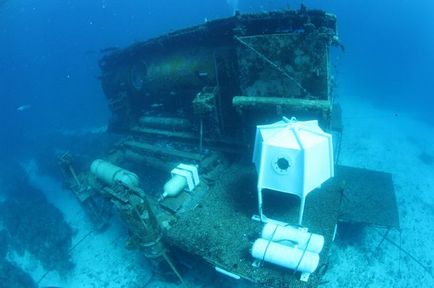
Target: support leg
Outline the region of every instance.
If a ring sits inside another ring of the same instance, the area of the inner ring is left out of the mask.
[[[264,222],[265,219],[264,218],[262,207],[263,204],[262,189],[258,187],[258,208],[260,220],[262,222]]]
[[[300,205],[299,216],[298,225],[301,226],[302,224],[303,217],[305,205],[305,197],[301,197],[301,201]]]

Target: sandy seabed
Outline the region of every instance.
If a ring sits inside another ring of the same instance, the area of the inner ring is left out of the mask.
[[[378,247],[385,230],[378,227],[366,227],[357,242],[344,245],[333,245],[329,268],[324,278],[324,287],[434,287],[434,271],[432,267],[434,259],[433,241],[434,237],[434,165],[430,157],[434,157],[434,127],[409,116],[380,108],[361,98],[348,97],[340,101],[342,106],[344,129],[339,164],[391,173],[393,175],[400,218],[401,229],[390,230],[386,240]],[[55,272],[46,273],[38,261],[27,254],[21,257],[9,252],[8,258],[15,262],[31,275],[40,286],[71,287],[145,287],[181,287],[154,277],[149,264],[139,251],[130,251],[125,248],[127,233],[120,220],[114,217],[112,225],[102,233],[92,232],[92,228],[78,202],[69,191],[65,191],[60,184],[51,178],[38,174],[36,163],[30,161],[26,166],[32,183],[45,192],[48,199],[64,212],[66,220],[76,231],[72,244],[79,243],[72,251],[72,258],[76,266],[72,272],[67,275],[62,276]],[[227,280],[222,276],[198,274],[192,271],[186,275],[191,287],[249,287],[248,283],[239,283],[232,280]]]
[[[401,230],[392,229],[383,243],[378,247],[386,230],[378,227],[366,227],[362,239],[353,245],[334,245],[330,259],[330,267],[324,278],[324,287],[434,287],[434,271],[432,267],[434,259],[433,241],[434,233],[434,164],[430,158],[434,156],[434,127],[404,114],[382,109],[360,98],[348,98],[341,100],[344,128],[339,164],[391,173],[394,180]]]

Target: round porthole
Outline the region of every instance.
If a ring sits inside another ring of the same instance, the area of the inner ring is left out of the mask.
[[[147,68],[145,63],[143,62],[139,62],[133,64],[130,69],[130,82],[133,89],[137,91],[141,91],[143,89],[145,80],[147,73]]]
[[[291,160],[288,156],[284,155],[280,155],[273,160],[272,165],[274,170],[279,174],[287,174],[292,165],[292,161]]]

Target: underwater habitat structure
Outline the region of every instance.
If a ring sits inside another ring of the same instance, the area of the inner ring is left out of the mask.
[[[111,211],[116,208],[129,230],[129,247],[140,249],[155,266],[172,272],[181,284],[185,281],[179,266],[192,259],[206,263],[218,272],[235,279],[243,279],[261,287],[317,287],[327,269],[329,253],[335,237],[338,222],[359,223],[384,227],[386,231],[400,226],[391,174],[338,165],[339,137],[342,128],[339,105],[333,99],[333,79],[329,51],[332,46],[340,46],[335,16],[320,10],[301,9],[257,14],[236,14],[232,17],[206,22],[198,26],[177,31],[120,49],[108,49],[100,60],[101,82],[112,115],[108,129],[123,136],[107,154],[96,155],[90,163],[76,163],[76,156],[65,153],[58,158],[69,186],[96,227],[109,226]]]

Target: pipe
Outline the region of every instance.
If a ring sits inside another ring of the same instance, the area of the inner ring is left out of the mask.
[[[134,173],[117,166],[101,159],[96,159],[98,160],[93,161],[91,165],[91,172],[100,180],[106,184],[109,185],[121,184],[129,188],[135,188],[139,187],[139,180],[138,176]]]
[[[302,272],[303,273],[311,273],[315,271],[318,266],[319,262],[319,254],[280,244],[272,241],[259,238],[254,242],[251,253],[254,258],[259,260],[268,262],[287,268]]]

